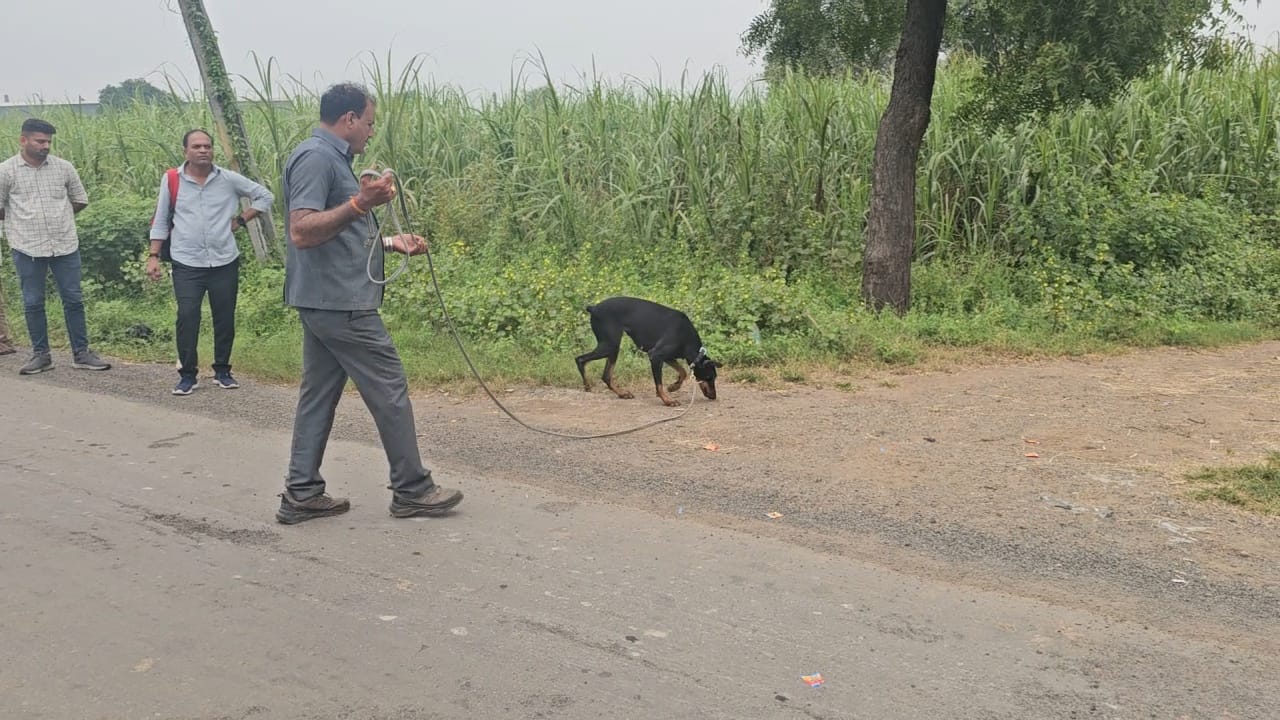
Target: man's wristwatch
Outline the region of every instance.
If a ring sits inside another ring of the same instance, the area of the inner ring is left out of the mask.
[[[242,228],[247,226],[247,220],[241,215],[237,215],[234,221],[233,221],[236,228]]]

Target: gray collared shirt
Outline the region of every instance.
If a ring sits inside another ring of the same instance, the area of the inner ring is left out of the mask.
[[[373,277],[383,279],[384,257],[375,218],[371,212],[346,226],[333,238],[315,247],[300,250],[287,241],[284,297],[286,304],[299,308],[341,311],[376,310],[381,306],[384,288],[368,279],[369,252],[375,253],[372,262]],[[304,209],[323,211],[348,203],[359,191],[359,183],[351,169],[352,157],[349,144],[323,128],[316,128],[311,137],[299,144],[286,163],[283,174],[283,186],[286,238],[290,237],[290,215],[292,211]]]
[[[233,233],[232,222],[239,211],[238,202],[240,198],[249,198],[252,208],[264,213],[270,210],[274,197],[265,187],[231,170],[214,166],[203,185],[187,174],[185,162],[178,172],[179,184],[173,219],[170,253],[174,262],[191,267],[203,268],[222,267],[239,258],[239,250]],[[170,223],[170,197],[167,177],[162,177],[155,217],[150,233],[150,240],[164,240]]]
[[[72,203],[87,204],[89,199],[76,169],[66,160],[50,155],[38,166],[29,165],[20,153],[0,163],[0,207],[5,210],[4,229],[10,247],[30,257],[48,257],[69,255],[79,249]]]

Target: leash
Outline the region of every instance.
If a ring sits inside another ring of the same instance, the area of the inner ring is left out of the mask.
[[[381,286],[386,286],[395,280],[408,268],[409,258],[408,254],[403,255],[399,266],[390,277],[385,277],[385,265],[383,270],[384,279],[380,280],[372,276],[372,262],[381,241],[380,225],[371,211],[366,217],[368,254],[366,264],[366,274],[371,283]],[[366,177],[379,178],[390,173],[395,182],[395,194],[400,202],[400,212],[396,211],[394,199],[387,204],[387,214],[390,218],[397,235],[404,234],[401,222],[402,213],[407,225],[408,213],[399,178],[389,167],[381,172],[368,168],[359,175],[360,180]]]
[[[632,433],[667,422],[683,418],[693,406],[697,394],[698,384],[696,380],[690,383],[690,401],[683,411],[678,414],[648,422],[628,429],[604,433],[583,435],[564,433],[531,426],[512,413],[494,394],[483,380],[468,354],[444,302],[434,264],[428,236],[425,252],[433,288],[452,336],[463,358],[476,381],[496,406],[511,419],[527,429],[539,433],[570,439],[594,439],[618,436]],[[380,172],[370,169],[361,172],[361,178],[367,176],[378,177],[389,172],[393,177],[400,206],[397,213],[394,200],[388,204],[388,215],[398,235],[403,233],[402,225],[410,225],[408,210],[399,176],[390,168]],[[380,241],[377,221],[369,221],[370,233],[370,248],[366,268],[370,281],[383,286],[389,284],[408,268],[409,256],[404,254],[400,265],[390,276],[381,281],[372,278],[372,267],[373,257]]]

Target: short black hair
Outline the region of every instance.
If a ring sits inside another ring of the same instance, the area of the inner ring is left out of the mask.
[[[344,115],[349,112],[353,112],[358,116],[362,115],[368,105],[376,103],[375,99],[363,86],[352,83],[340,83],[329,87],[320,98],[320,118],[324,123],[333,124]]]
[[[184,149],[188,147],[189,143],[189,138],[196,133],[201,133],[210,138],[211,144],[213,140],[212,135],[207,131],[201,128],[193,128],[185,133],[183,137],[183,145]]]
[[[24,137],[36,133],[41,133],[53,136],[56,132],[56,127],[47,121],[36,118],[29,118],[23,122],[21,129],[21,133]]]

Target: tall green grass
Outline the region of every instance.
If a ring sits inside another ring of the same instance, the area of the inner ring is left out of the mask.
[[[430,230],[450,309],[470,338],[528,352],[558,352],[586,341],[581,306],[607,293],[635,293],[683,307],[738,364],[853,355],[898,363],[934,346],[1061,351],[1104,343],[1202,342],[1270,334],[1280,288],[1280,227],[1275,208],[1280,196],[1280,59],[1267,53],[1239,56],[1215,70],[1168,70],[1133,84],[1111,107],[1082,107],[995,132],[964,123],[959,111],[971,96],[979,67],[960,55],[941,68],[918,176],[918,233],[912,315],[899,321],[867,315],[856,298],[876,128],[888,97],[886,80],[873,74],[824,79],[793,75],[738,91],[716,74],[649,83],[584,76],[574,83],[553,83],[540,57],[514,70],[510,89],[498,94],[471,94],[424,79],[420,57],[399,68],[370,55],[364,73],[378,100],[378,132],[361,162],[394,167],[402,176],[418,230]],[[154,196],[163,168],[179,162],[182,132],[211,122],[198,98],[176,97],[180,102],[84,117],[67,108],[50,109],[47,118],[59,126],[55,151],[78,166],[94,197]],[[279,197],[279,168],[315,124],[318,93],[266,61],[250,79],[245,118],[260,168]],[[440,338],[444,326],[425,273],[415,272],[389,290],[388,317],[423,337]],[[253,310],[264,338],[285,325],[288,314]],[[16,137],[19,117],[0,116],[0,137]],[[279,302],[270,287],[260,302]]]
[[[364,68],[379,101],[378,131],[365,161],[394,166],[417,188],[420,205],[442,204],[455,195],[484,200],[486,224],[470,228],[466,241],[518,247],[534,238],[571,249],[589,241],[643,248],[675,241],[736,262],[744,251],[756,264],[801,269],[851,268],[859,252],[875,133],[888,94],[882,77],[868,75],[829,80],[790,75],[772,87],[753,85],[737,93],[719,76],[683,77],[673,86],[632,81],[614,84],[592,76],[558,87],[536,62],[513,77],[513,89],[498,95],[470,95],[423,80],[420,57],[397,69],[371,56]],[[1262,210],[1276,199],[1280,166],[1279,62],[1274,54],[1241,56],[1220,70],[1168,71],[1135,84],[1112,107],[1079,109],[995,133],[963,124],[956,112],[970,95],[977,67],[961,56],[941,69],[919,175],[920,258],[1008,250],[1003,223],[1028,197],[1068,175],[1103,182],[1120,166],[1149,170],[1153,191],[1198,196],[1208,187],[1225,188]],[[178,140],[185,129],[211,123],[203,104],[192,102],[170,106],[139,106],[89,119],[62,107],[48,111],[60,128],[56,146],[100,193],[153,193],[162,168],[181,160]],[[317,91],[279,74],[270,59],[242,83],[250,88],[247,124],[266,181],[278,186],[280,165],[315,123]],[[14,138],[20,117],[0,117],[0,135]]]

